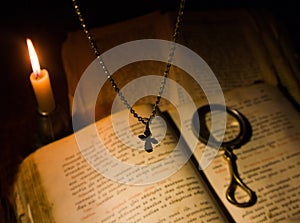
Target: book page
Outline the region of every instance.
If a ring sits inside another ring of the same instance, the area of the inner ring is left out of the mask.
[[[237,109],[245,115],[249,121],[252,127],[252,136],[248,142],[240,148],[233,151],[237,157],[237,164],[240,177],[257,195],[257,201],[255,205],[247,208],[240,208],[233,205],[226,200],[225,193],[231,179],[228,164],[223,155],[222,149],[214,156],[210,157],[211,163],[203,168],[205,174],[216,192],[231,214],[236,222],[277,222],[296,221],[300,219],[300,200],[298,199],[300,191],[299,164],[300,123],[299,114],[277,89],[269,85],[262,83],[246,88],[233,90],[226,94],[227,105]],[[205,145],[200,142],[195,150],[195,155],[198,161],[203,163],[203,156],[205,149]],[[236,196],[239,201],[243,201],[249,199],[242,191],[237,190]],[[188,142],[195,136],[193,131],[183,133]],[[186,114],[184,123],[192,128],[191,119],[191,115]],[[174,116],[171,112],[172,118],[179,120]]]
[[[195,167],[188,161],[177,170],[174,168],[177,164],[172,165],[165,163],[157,166],[153,169],[141,172],[137,166],[146,166],[166,160],[172,163],[168,158],[172,152],[177,141],[177,136],[168,129],[164,138],[160,139],[162,127],[160,123],[151,125],[153,136],[160,142],[155,144],[152,153],[145,152],[143,146],[144,142],[140,140],[129,147],[116,140],[110,117],[97,122],[96,126],[99,136],[90,134],[89,129],[95,126],[89,126],[79,131],[80,136],[76,138],[72,135],[48,145],[40,149],[32,155],[40,174],[41,182],[45,190],[56,223],[65,222],[104,222],[185,222],[222,222],[227,221],[201,180]],[[104,177],[110,169],[118,170],[113,161],[101,157],[107,148],[111,156],[123,163],[130,163],[135,170],[131,171],[125,170],[118,173],[114,173],[113,177],[121,177],[117,178]],[[127,110],[126,113],[119,113],[115,115],[117,126],[115,126],[125,138],[130,139],[130,135],[125,123],[128,118]],[[130,120],[133,133],[144,132],[144,125],[136,124],[135,120]],[[82,149],[78,147],[83,145],[77,143],[81,136],[85,137],[84,141],[85,145]],[[33,220],[37,215],[33,209],[32,211]],[[98,166],[107,169],[99,172]],[[147,175],[141,178],[135,178],[136,175]],[[138,144],[141,148],[131,149]],[[43,219],[37,219],[36,222],[43,222]],[[125,177],[128,181],[121,183]],[[36,204],[29,202],[33,208]],[[100,136],[102,143],[97,142]],[[182,157],[182,153],[174,156]],[[176,170],[168,171],[170,167]],[[143,115],[144,110],[138,112]],[[151,108],[145,111],[151,112]],[[162,173],[168,173],[164,177]]]

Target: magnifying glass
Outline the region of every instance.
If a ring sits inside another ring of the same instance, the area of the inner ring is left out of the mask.
[[[233,151],[233,150],[238,149],[243,145],[249,141],[252,135],[252,130],[251,125],[245,116],[237,110],[223,105],[217,104],[211,104],[209,105],[205,105],[199,108],[193,116],[192,124],[195,135],[196,134],[200,141],[213,148],[220,148],[216,146],[219,145],[224,152],[224,158],[228,161],[230,172],[231,177],[231,181],[227,189],[226,193],[226,197],[229,202],[238,207],[248,207],[253,205],[256,203],[257,199],[255,192],[250,189],[242,180],[239,176],[236,162],[237,158]],[[224,137],[220,140],[217,132],[213,133],[210,130],[211,116],[214,111],[217,117],[217,113],[225,112],[227,113],[226,126]],[[241,202],[236,199],[236,191],[238,187],[239,187],[248,194],[249,200]]]

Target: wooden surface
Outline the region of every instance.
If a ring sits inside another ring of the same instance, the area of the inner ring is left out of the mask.
[[[0,37],[1,55],[0,90],[1,100],[0,121],[1,125],[0,140],[0,189],[1,193],[0,216],[0,222],[14,222],[12,218],[5,220],[9,216],[10,208],[7,204],[7,199],[18,165],[22,160],[25,157],[35,150],[35,137],[37,122],[37,118],[36,103],[29,79],[31,68],[25,38],[31,38],[38,54],[41,66],[48,69],[51,78],[54,94],[57,104],[67,112],[69,111],[67,93],[67,85],[61,60],[61,45],[65,39],[67,32],[79,29],[79,25],[70,1],[59,1],[60,5],[56,5],[56,1],[48,1],[47,3],[36,1],[25,1],[17,7],[11,2],[9,8],[2,8],[1,21],[0,19],[1,33]],[[119,8],[114,7],[116,2],[109,1],[103,10],[103,5],[89,8],[89,13],[87,18],[92,27],[111,23],[160,9],[165,10],[172,10],[176,9],[178,4],[170,0],[159,3],[159,1],[151,1],[147,0],[142,6],[138,1],[133,1],[128,5],[123,5],[124,0]],[[299,17],[296,11],[295,3],[283,7],[273,4],[271,10],[275,13],[277,17],[285,22],[297,47],[299,46]],[[211,1],[210,5],[196,5],[195,0],[194,3],[187,1],[187,10],[192,9],[204,10],[208,8],[241,7],[249,6],[260,7],[269,7],[268,2],[260,1],[255,5],[255,0],[251,5],[246,2],[244,6],[238,1]],[[141,7],[141,10],[132,10],[135,3],[137,7]]]

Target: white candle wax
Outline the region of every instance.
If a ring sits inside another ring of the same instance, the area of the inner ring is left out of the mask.
[[[52,112],[55,108],[55,102],[51,86],[49,75],[47,70],[46,69],[42,69],[39,74],[38,76],[34,74],[34,72],[31,73],[30,78],[31,83],[37,100],[39,112],[42,114],[46,114]]]
[[[27,39],[27,42],[30,58],[33,71],[30,76],[30,80],[34,91],[38,106],[39,112],[42,114],[47,114],[51,112],[55,109],[56,106],[53,94],[50,80],[48,71],[45,69],[40,69],[40,67],[37,55],[35,51],[32,43],[30,39]]]

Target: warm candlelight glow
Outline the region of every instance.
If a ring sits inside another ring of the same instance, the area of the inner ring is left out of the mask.
[[[44,115],[48,114],[54,110],[56,106],[53,94],[48,71],[45,69],[41,69],[40,66],[39,61],[31,40],[27,38],[28,39],[26,39],[30,57],[31,63],[31,64],[33,71],[30,76],[30,80],[37,100],[39,113]]]
[[[28,49],[31,62],[31,64],[33,72],[37,78],[40,74],[40,66],[38,58],[35,50],[31,40],[27,38],[26,40],[27,42]]]

